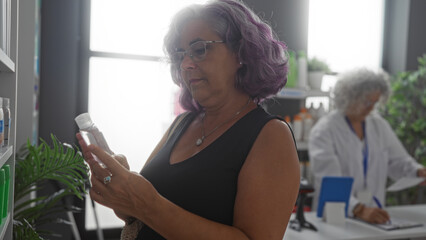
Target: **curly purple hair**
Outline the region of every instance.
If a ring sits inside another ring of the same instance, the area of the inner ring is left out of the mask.
[[[238,70],[235,82],[235,87],[246,93],[254,100],[258,103],[271,96],[277,93],[287,83],[288,61],[286,51],[287,47],[285,43],[278,40],[274,32],[268,24],[260,19],[256,14],[241,2],[237,0],[215,0],[202,5],[192,5],[183,9],[176,14],[173,19],[168,32],[164,39],[164,50],[167,56],[171,56],[176,49],[182,30],[187,22],[191,20],[198,19],[203,20],[208,23],[211,27],[226,44],[229,49],[236,53],[243,66]],[[171,63],[171,73],[173,81],[182,88],[180,99],[180,103],[184,109],[191,111],[199,111],[203,108],[193,99],[189,90],[184,86],[180,71],[180,67],[176,64]]]

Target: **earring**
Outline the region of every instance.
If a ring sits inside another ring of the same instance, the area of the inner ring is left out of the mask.
[[[238,63],[241,65],[244,63],[240,62]]]

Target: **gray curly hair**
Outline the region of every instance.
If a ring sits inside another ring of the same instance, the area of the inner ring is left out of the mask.
[[[380,100],[380,104],[384,104],[390,96],[391,92],[389,80],[389,75],[385,71],[381,70],[375,71],[365,68],[360,68],[349,71],[343,73],[338,76],[338,80],[333,91],[334,95],[334,102],[335,106],[339,111],[346,112],[350,106],[357,106],[361,105],[365,101],[367,96],[372,93],[378,91],[381,95]]]

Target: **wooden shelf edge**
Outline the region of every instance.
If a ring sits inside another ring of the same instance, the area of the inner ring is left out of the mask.
[[[12,156],[13,152],[13,147],[11,146],[7,146],[9,147],[4,148],[4,146],[0,152],[0,167],[3,166],[6,161]]]
[[[0,49],[0,72],[15,72],[15,63],[6,55],[2,49]]]

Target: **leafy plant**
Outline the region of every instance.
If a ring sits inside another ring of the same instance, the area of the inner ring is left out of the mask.
[[[426,54],[418,59],[419,63],[418,70],[414,71],[400,72],[391,83],[393,93],[387,104],[384,112],[384,116],[390,124],[408,152],[412,156],[426,166]]]
[[[422,164],[426,166],[426,53],[423,56],[418,58],[419,65],[417,71],[407,71],[397,74],[391,83],[393,93],[383,111],[383,114],[399,138],[409,154]],[[415,191],[410,191],[405,194],[412,195],[411,199],[416,197]]]
[[[330,72],[330,70],[329,66],[326,62],[315,57],[308,59],[308,71],[322,71],[326,73]]]
[[[60,220],[52,218],[51,214],[64,211],[70,211],[61,202],[64,197],[72,195],[76,196],[81,199],[85,189],[85,185],[88,169],[77,147],[73,147],[66,143],[62,144],[52,133],[51,137],[53,144],[52,148],[42,138],[40,146],[34,146],[30,144],[29,139],[26,145],[21,149],[17,155],[15,170],[14,211],[13,230],[14,239],[42,239],[41,234],[49,235],[50,233],[41,229],[42,225],[51,222],[65,222]],[[50,196],[38,196],[27,200],[29,194],[33,193],[42,188],[46,181],[53,181],[59,184],[62,188]]]

